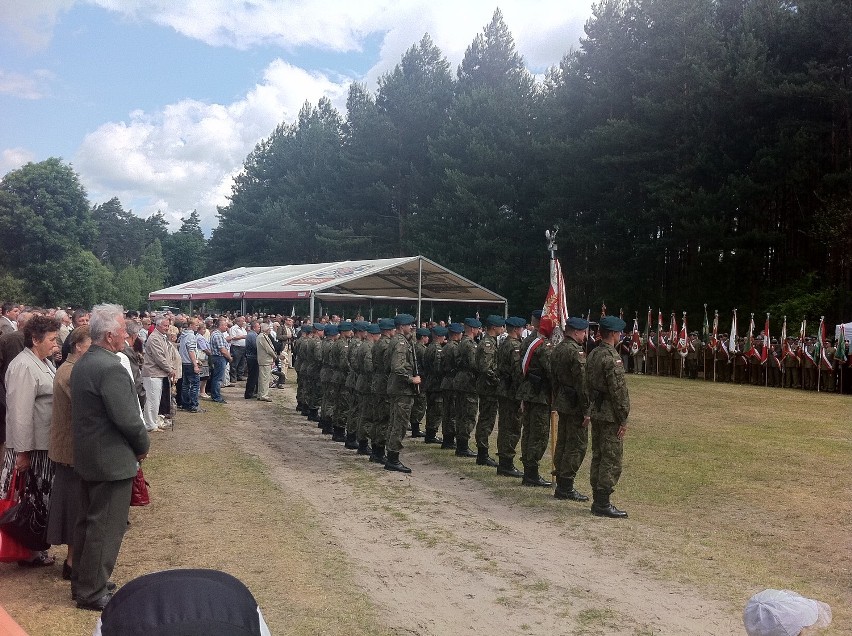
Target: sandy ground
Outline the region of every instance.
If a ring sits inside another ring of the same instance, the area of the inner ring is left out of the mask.
[[[380,610],[383,622],[398,633],[424,635],[501,633],[505,634],[722,635],[743,633],[740,615],[691,589],[656,578],[636,563],[648,555],[601,555],[593,540],[598,524],[629,523],[586,516],[570,531],[545,511],[514,506],[495,497],[482,485],[433,462],[428,453],[406,452],[403,458],[414,472],[407,476],[389,472],[324,437],[312,422],[295,413],[292,386],[273,393],[276,405],[243,400],[235,389],[227,389],[233,423],[228,435],[245,451],[262,459],[275,483],[309,501],[326,521],[327,530],[353,563],[357,581]],[[421,442],[405,440],[410,449]],[[569,504],[586,511],[585,504]]]

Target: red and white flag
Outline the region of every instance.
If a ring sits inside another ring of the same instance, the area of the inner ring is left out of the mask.
[[[769,350],[771,345],[771,341],[769,331],[770,327],[769,322],[769,318],[770,314],[767,312],[763,336],[762,349],[759,355],[760,360],[762,365],[767,362]]]
[[[689,347],[689,341],[687,327],[686,313],[684,311],[683,318],[683,322],[680,331],[677,343],[677,349],[680,356],[684,358],[688,355]],[[672,314],[672,318],[674,319],[674,314]]]
[[[713,323],[712,330],[712,335],[709,344],[709,348],[714,352],[718,347],[719,342],[718,338],[719,316],[718,310],[715,310]]]
[[[671,351],[675,348],[677,344],[678,332],[678,328],[674,310],[671,314],[671,317],[669,329],[669,343],[668,350]]]
[[[667,345],[663,334],[663,320],[661,310],[658,309],[658,337],[657,342],[658,348],[663,348]]]
[[[638,318],[634,318],[633,331],[632,330],[631,340],[630,351],[632,355],[636,355],[639,351],[641,346],[641,340],[638,323]]]
[[[550,284],[547,296],[542,311],[542,317],[548,317],[552,321],[553,325],[557,325],[564,330],[569,316],[568,314],[565,287],[560,264],[558,259],[555,258],[550,260]]]

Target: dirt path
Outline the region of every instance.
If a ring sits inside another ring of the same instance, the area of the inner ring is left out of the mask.
[[[294,412],[292,388],[275,392],[275,406],[228,396],[234,424],[228,434],[247,452],[258,456],[268,467],[273,481],[311,502],[355,567],[357,581],[379,608],[387,625],[399,633],[422,635],[460,633],[543,634],[722,635],[743,633],[739,617],[720,604],[702,597],[696,591],[658,580],[635,565],[637,554],[621,559],[602,555],[593,542],[598,525],[617,522],[582,516],[572,528],[557,522],[545,511],[515,507],[495,497],[481,485],[432,462],[427,453],[407,452],[404,459],[414,472],[410,477],[388,472],[321,435],[316,426]],[[409,449],[419,443],[407,439]]]

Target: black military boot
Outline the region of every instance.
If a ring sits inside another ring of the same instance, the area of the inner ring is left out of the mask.
[[[627,512],[618,509],[610,503],[610,494],[602,490],[597,490],[593,493],[594,501],[591,507],[591,513],[596,516],[611,518],[628,518]]]
[[[359,447],[356,437],[358,435],[354,432],[345,434],[345,448],[353,450],[358,449]]]
[[[536,487],[552,487],[552,482],[544,480],[539,473],[538,465],[525,465],[522,485]]]
[[[322,433],[326,435],[332,435],[334,429],[332,419],[326,416],[321,423]]]
[[[453,450],[456,448],[455,437],[454,435],[445,435],[441,447],[442,449],[446,449]]]
[[[337,442],[345,442],[346,438],[345,427],[333,426],[332,441]]]
[[[561,500],[568,500],[580,502],[587,502],[589,498],[576,490],[574,487],[574,483],[573,479],[559,479],[557,476],[556,483],[556,488],[554,494],[554,498]]]
[[[319,408],[309,408],[308,420],[320,423]]]
[[[399,457],[399,452],[394,452],[388,451],[387,456],[387,460],[384,466],[385,470],[406,473],[412,473],[411,469],[400,462]]]
[[[512,459],[508,458],[498,457],[497,474],[501,476],[514,477],[522,478],[525,474],[515,468]]]
[[[427,430],[425,434],[424,441],[425,444],[442,444],[443,440],[437,436],[437,432],[431,432]]]
[[[375,463],[385,464],[387,460],[385,456],[385,448],[383,445],[373,444],[372,451],[370,456],[369,461]]]
[[[489,456],[488,452],[488,448],[478,448],[477,455],[476,464],[491,467],[496,467],[498,464],[494,459]]]
[[[411,423],[411,438],[420,438],[425,436],[421,431],[419,423]]]
[[[357,452],[358,455],[371,455],[371,452],[368,439],[365,438],[358,441]]]
[[[478,456],[474,452],[469,449],[469,444],[468,440],[457,440],[455,454],[457,457],[472,458]]]

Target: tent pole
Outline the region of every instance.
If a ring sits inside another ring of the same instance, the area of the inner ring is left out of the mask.
[[[241,315],[244,316],[246,315],[246,301],[244,296],[241,300]]]
[[[505,301],[504,304],[504,319],[508,318],[508,301]]]
[[[315,297],[312,291],[309,298],[309,308],[310,320],[313,325],[314,320],[315,306]]]
[[[422,293],[422,277],[423,273],[422,256],[418,257],[418,288],[417,311],[417,322],[418,328],[421,323],[421,315]]]
[[[191,298],[189,301],[189,312],[190,316],[192,315],[193,305]]]

